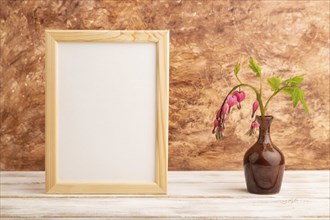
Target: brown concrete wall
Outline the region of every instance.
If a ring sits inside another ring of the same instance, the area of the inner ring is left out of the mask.
[[[262,64],[265,75],[278,74],[285,78],[295,74],[306,74],[306,80],[303,84],[311,113],[306,115],[301,107],[293,109],[290,99],[282,95],[276,98],[268,112],[275,116],[272,128],[272,137],[274,142],[285,154],[288,169],[329,169],[329,21],[330,1],[300,1],[270,0],[253,1],[179,0],[149,1],[107,1],[77,0],[67,1],[33,0],[25,1],[1,0],[0,14],[1,30],[1,103],[1,158],[0,162],[1,170],[43,170],[44,166],[45,104],[44,74],[45,50],[44,33],[45,29],[167,29],[171,31],[170,79],[169,168],[173,170],[216,170],[241,169],[243,154],[256,138],[243,135],[249,127],[250,106],[253,101],[253,95],[250,91],[241,111],[233,110],[226,132],[227,137],[221,142],[215,140],[211,132],[214,113],[227,92],[236,82],[231,72],[234,64],[239,61],[244,65],[242,79],[253,83],[253,75],[246,67],[246,61],[249,55],[253,56]]]

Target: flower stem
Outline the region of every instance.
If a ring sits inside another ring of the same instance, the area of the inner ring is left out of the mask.
[[[259,103],[260,113],[261,111],[261,116],[262,118],[265,117],[265,108],[263,106],[262,97],[261,99],[261,94],[259,93],[257,93],[257,99]]]
[[[236,89],[240,87],[247,87],[251,89],[255,92],[260,106],[261,104],[262,106],[262,100],[259,98],[257,97],[260,97],[260,95],[256,88],[248,84],[241,83],[241,84],[234,86],[226,96],[226,97],[223,102],[221,106],[220,111],[222,111],[222,109],[226,101],[228,96]],[[261,107],[260,110],[262,109]]]
[[[262,80],[263,74],[260,74],[260,91],[259,96],[259,98],[257,94],[257,97],[259,104],[261,115],[262,118],[266,117],[265,116],[266,109],[264,108],[262,100],[262,89],[263,91],[262,84]]]
[[[279,92],[285,88],[289,88],[291,86],[283,86],[283,87],[274,92],[269,98],[266,103],[264,109],[266,112],[269,103],[272,99],[272,98],[278,94]]]
[[[262,95],[262,75],[260,78],[260,92],[258,92],[256,88],[248,84],[242,83],[242,82],[239,78],[237,74],[235,74],[237,80],[239,81],[240,85],[238,87],[241,86],[245,86],[250,88],[253,89],[256,94],[256,97],[259,103],[260,113],[261,111],[261,116],[264,117],[265,115],[266,110],[263,105],[262,98],[261,99]],[[234,87],[229,93],[226,97],[226,99],[224,101],[223,106],[228,96],[233,90],[237,88],[237,87]],[[221,108],[222,110],[222,107]]]
[[[239,78],[237,74],[234,74],[236,78],[240,84],[243,84],[241,80]]]

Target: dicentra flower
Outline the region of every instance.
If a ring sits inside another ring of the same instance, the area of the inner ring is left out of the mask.
[[[240,89],[244,88],[248,88],[252,90],[255,94],[257,100],[253,102],[252,108],[252,112],[251,117],[253,121],[251,124],[250,129],[247,133],[251,135],[256,132],[259,127],[259,125],[255,118],[255,114],[259,108],[261,117],[265,117],[267,113],[267,109],[270,102],[276,95],[282,92],[291,96],[295,108],[300,102],[307,113],[309,110],[307,104],[304,98],[304,91],[300,88],[300,84],[304,79],[304,75],[297,75],[284,80],[282,80],[280,76],[273,76],[268,78],[267,81],[270,87],[273,92],[265,103],[262,99],[263,95],[262,93],[263,83],[263,76],[260,65],[250,56],[249,65],[248,65],[258,78],[259,78],[260,84],[259,88],[253,85],[246,83],[239,79],[240,63],[236,64],[233,71],[237,80],[240,84],[235,85],[227,94],[216,114],[216,120],[212,132],[216,134],[217,139],[223,138],[223,132],[225,128],[225,124],[229,116],[231,108],[236,104],[238,109],[241,109],[242,105],[241,106],[242,101],[246,99],[246,93]]]
[[[217,127],[219,122],[218,120],[214,120],[214,127]]]
[[[252,122],[249,130],[249,131],[246,133],[250,136],[256,133],[256,132],[260,125],[259,124],[256,120]]]
[[[216,119],[219,120],[220,120],[221,116],[221,109],[219,109],[216,114]]]
[[[214,126],[213,130],[212,131],[213,134],[218,126],[219,122],[217,119],[216,119],[215,119],[213,124]]]
[[[237,105],[238,109],[241,109],[241,102],[245,99],[246,95],[244,91],[234,91],[233,95],[236,97],[237,101]]]
[[[257,121],[253,121],[251,124],[251,127],[254,129],[258,129],[260,125]]]
[[[215,132],[216,139],[218,140],[224,137],[224,132],[223,134],[224,128],[224,124],[221,122],[220,121],[217,127],[216,127],[214,132]]]
[[[232,106],[233,106],[237,103],[237,99],[236,96],[232,95],[229,95],[227,98],[227,102],[229,106],[228,113],[229,115]]]
[[[228,104],[225,103],[222,108],[222,115],[224,115],[225,116],[228,112]]]

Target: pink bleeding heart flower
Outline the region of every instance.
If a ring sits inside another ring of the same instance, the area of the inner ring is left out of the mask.
[[[241,105],[240,103],[245,99],[246,95],[244,91],[236,91],[233,93],[234,97],[235,95],[238,103],[237,104],[238,109],[241,109]]]
[[[227,97],[227,102],[229,106],[228,113],[230,113],[231,107],[235,105],[237,103],[237,99],[236,96],[232,95],[231,95]]]
[[[214,127],[217,127],[219,122],[218,120],[214,120]]]
[[[224,128],[224,124],[220,122],[220,126],[218,126],[214,129],[215,131],[215,135],[217,140],[222,139],[224,136],[224,132],[223,134]]]
[[[229,104],[225,103],[222,108],[222,114],[225,115],[228,113],[228,105]]]
[[[221,109],[219,109],[218,111],[217,109],[216,118],[218,120],[220,120],[221,114]]]
[[[256,131],[259,127],[260,126],[258,122],[257,121],[253,121],[251,124],[249,131],[246,133],[250,136],[251,136],[256,133]]]
[[[213,134],[218,126],[219,122],[217,119],[216,119],[215,119],[213,124],[214,126],[213,130],[212,131]]]
[[[221,139],[219,138],[223,137],[223,131],[225,127],[224,125],[225,121],[226,115],[228,112],[228,104],[224,103],[221,108],[217,111],[216,115],[216,119],[214,121],[214,126],[212,132],[212,133],[216,133],[217,139]]]
[[[251,127],[254,129],[258,129],[260,125],[257,121],[253,121],[251,124]]]
[[[221,124],[223,128],[224,131],[225,125],[226,120],[227,122],[227,117],[226,117],[229,112],[228,113],[229,109],[228,105],[229,104],[225,103],[222,108],[221,120]]]
[[[236,104],[237,100],[236,96],[230,95],[232,96],[228,96],[227,98],[227,102],[229,106],[230,107],[234,106]]]
[[[257,110],[259,106],[259,103],[257,99],[253,104],[252,107],[252,114],[251,118],[253,118],[255,114],[255,113]]]

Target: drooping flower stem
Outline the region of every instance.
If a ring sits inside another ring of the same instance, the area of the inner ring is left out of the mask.
[[[240,63],[236,64],[233,71],[237,80],[239,84],[233,87],[226,96],[217,112],[213,128],[212,133],[215,133],[216,138],[220,139],[224,136],[223,132],[225,128],[225,123],[230,110],[233,106],[237,105],[237,109],[241,109],[241,102],[245,99],[246,93],[240,87],[247,87],[253,90],[256,95],[256,99],[252,106],[252,111],[251,118],[254,120],[251,125],[249,133],[250,134],[256,130],[258,126],[258,122],[254,118],[257,110],[260,109],[261,120],[265,120],[267,112],[267,108],[270,102],[278,93],[283,92],[286,94],[290,95],[293,102],[293,107],[296,107],[299,102],[301,103],[306,112],[309,112],[308,106],[305,100],[303,90],[299,87],[300,83],[304,80],[304,75],[297,75],[289,78],[283,81],[280,76],[274,76],[267,78],[267,81],[270,86],[273,93],[268,98],[264,105],[262,98],[263,98],[263,75],[261,71],[261,68],[257,61],[250,57],[249,64],[250,69],[252,70],[259,79],[259,86],[258,88],[249,84],[243,83],[240,79],[238,74],[240,71]],[[238,87],[238,91],[236,90]]]
[[[222,110],[223,107],[227,100],[227,98],[232,92],[238,88],[243,87],[247,87],[253,90],[256,94],[257,100],[258,100],[261,113],[264,116],[265,115],[260,94],[256,88],[248,84],[241,83],[241,84],[234,86],[229,92],[226,96],[221,106],[220,110]]]
[[[264,106],[261,96],[261,90],[260,92],[254,87],[248,84],[242,83],[240,83],[240,84],[233,87],[226,96],[226,97],[223,102],[221,106],[221,110],[226,101],[228,96],[236,89],[242,87],[247,87],[253,90],[256,94],[256,99],[257,99],[259,103],[259,107],[261,115],[261,117],[265,117],[268,105],[274,96],[275,96],[284,89],[286,88],[290,88],[290,86],[286,86],[282,87],[273,93],[266,102],[266,103]],[[237,78],[239,82],[241,82],[238,77]],[[262,88],[263,87],[259,88],[262,89]]]
[[[259,104],[259,106],[262,119],[263,118],[265,117],[266,110],[263,105],[262,98],[262,74],[260,77],[260,86],[259,91],[254,87],[248,84],[242,83],[242,82],[239,78],[237,74],[235,74],[236,79],[239,81],[240,85],[248,87],[252,89],[253,89],[256,94],[256,99],[258,100]],[[238,87],[233,87],[236,88]]]

